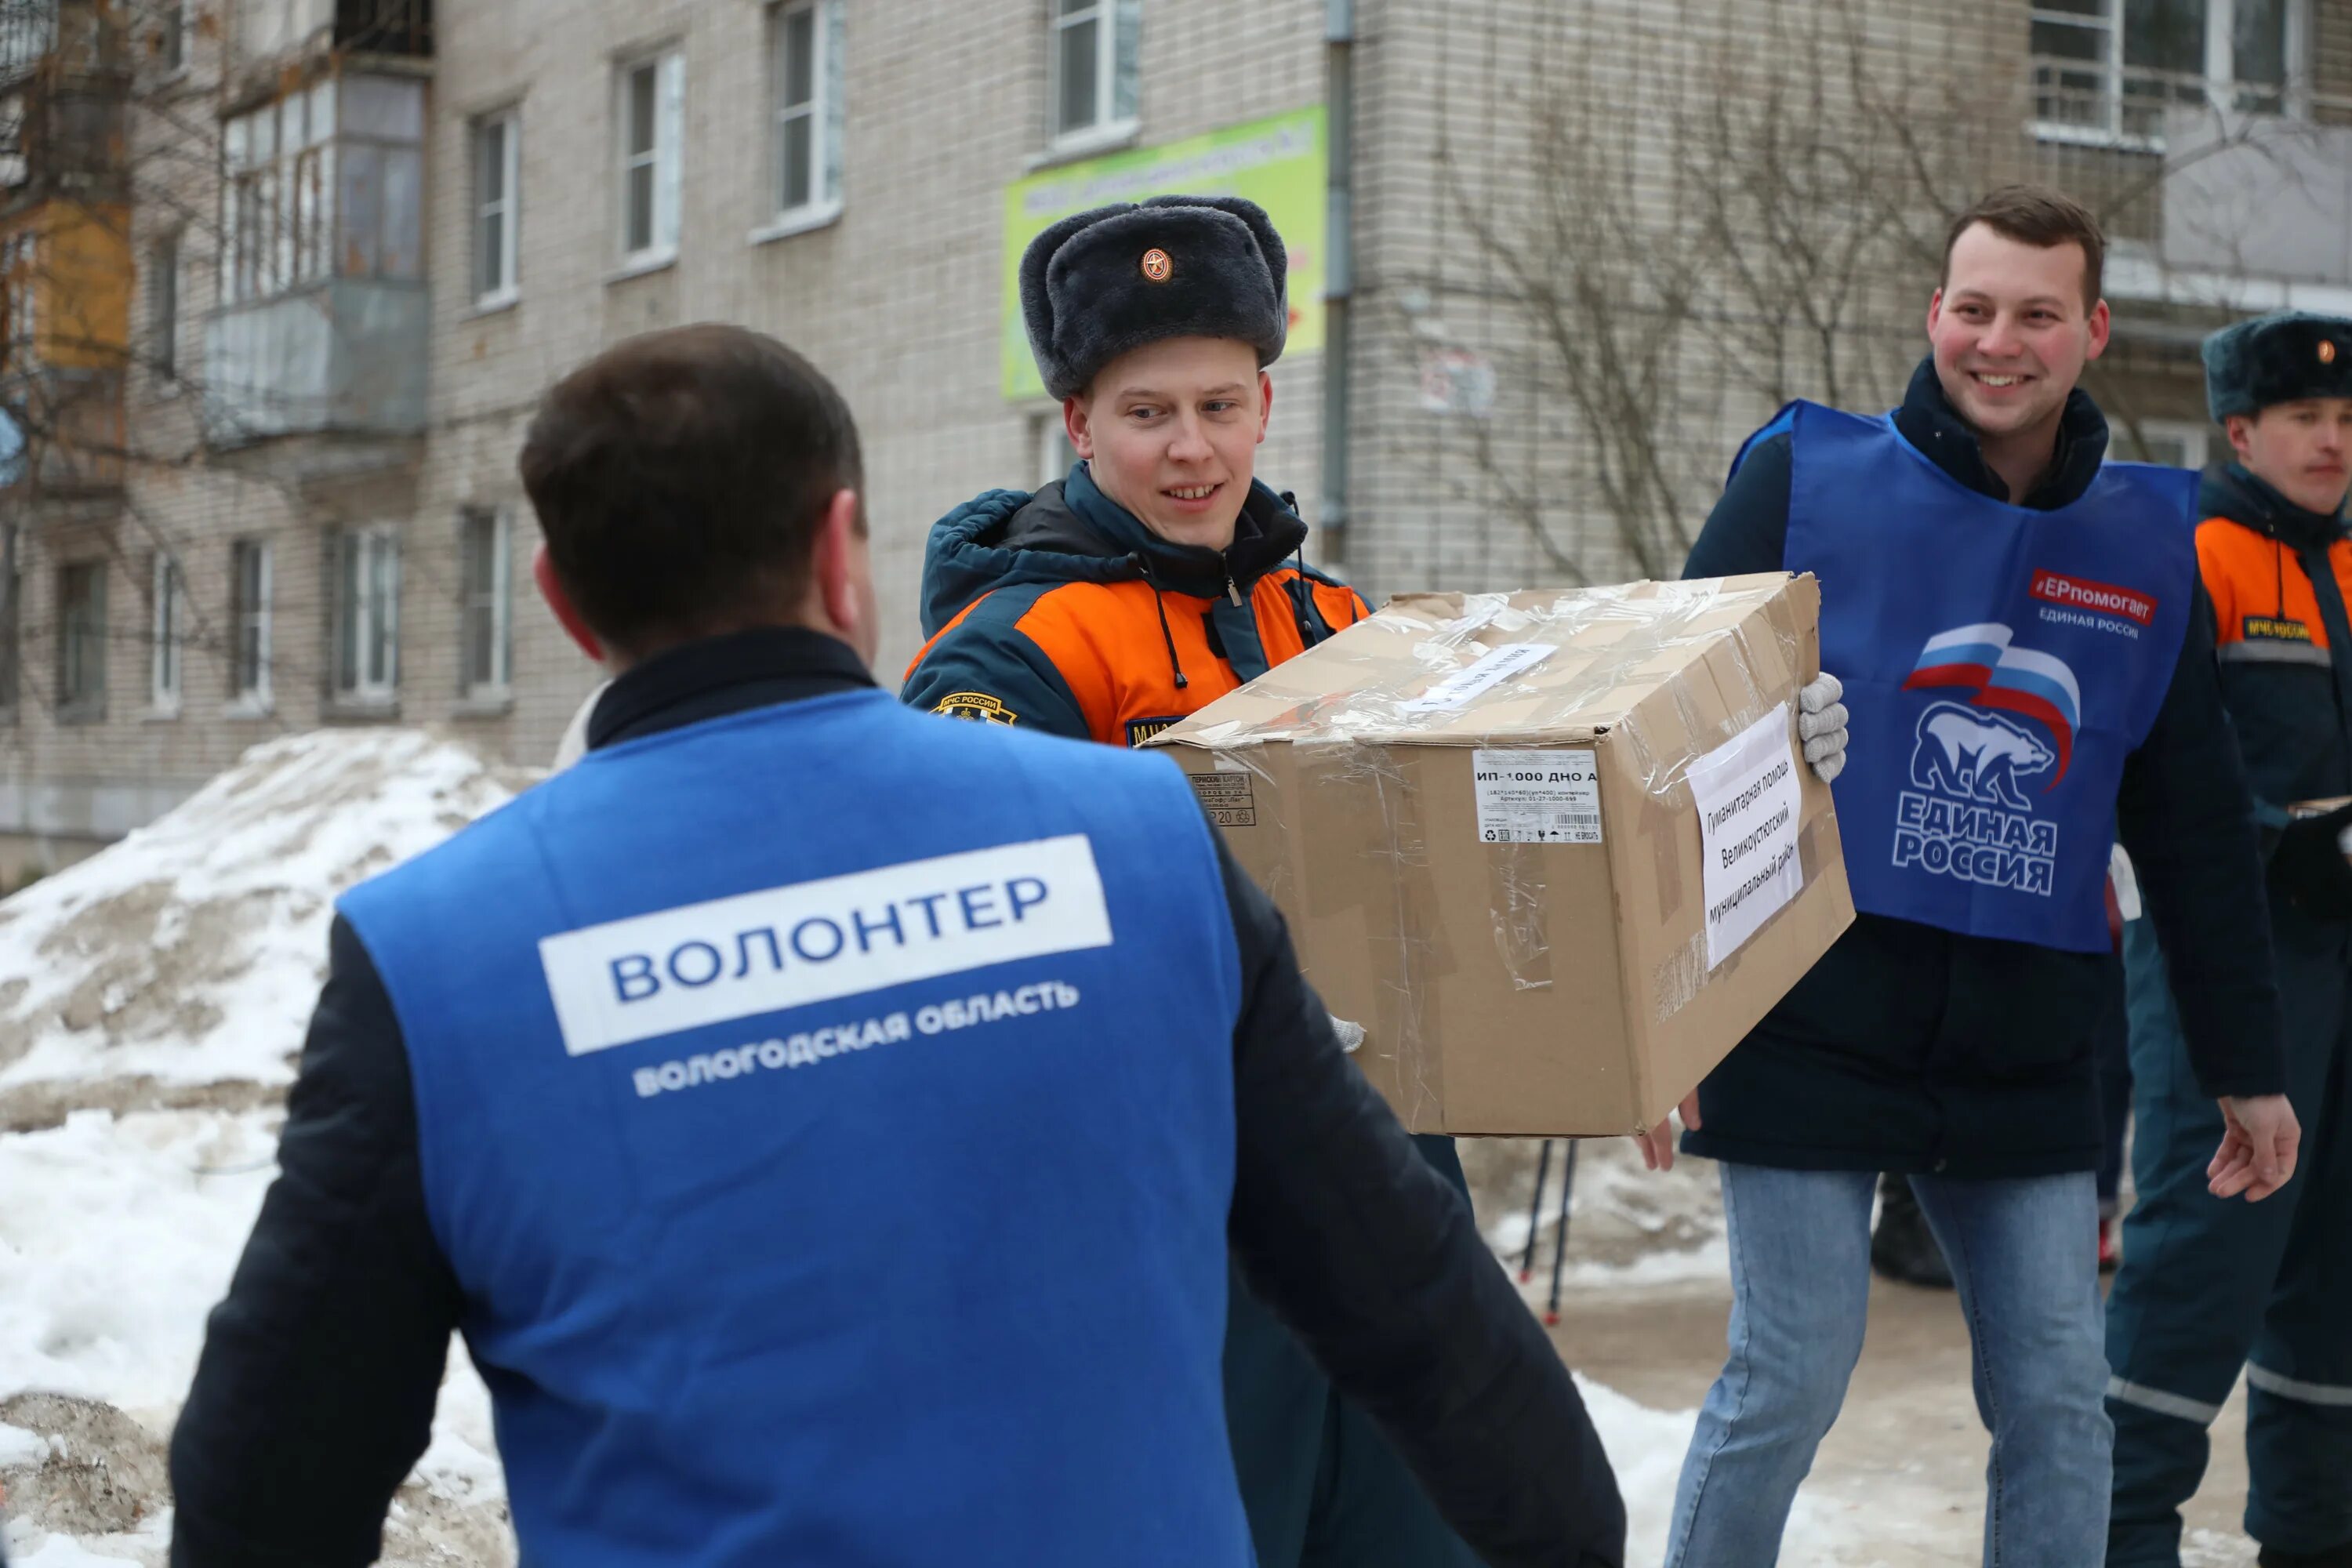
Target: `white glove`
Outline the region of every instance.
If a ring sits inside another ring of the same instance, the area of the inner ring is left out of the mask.
[[[1842,702],[1843,685],[1833,675],[1824,672],[1800,690],[1798,729],[1805,760],[1823,784],[1832,783],[1844,767],[1848,739],[1848,710]]]

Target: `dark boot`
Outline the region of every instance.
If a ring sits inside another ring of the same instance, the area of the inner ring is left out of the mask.
[[[1953,1289],[1953,1277],[1906,1177],[1889,1173],[1881,1179],[1882,1213],[1872,1240],[1871,1261],[1874,1272],[1890,1280],[1935,1289]]]
[[[2352,1568],[2352,1541],[2317,1553],[2294,1553],[2270,1547],[2263,1548],[2257,1559],[2260,1568]]]

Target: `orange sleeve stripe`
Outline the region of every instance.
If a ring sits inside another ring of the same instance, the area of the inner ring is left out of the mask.
[[[955,629],[996,591],[990,590],[970,603],[926,643],[910,662],[902,677],[902,683],[911,679],[915,671],[940,640]]]
[[[1124,744],[1117,731],[1119,721],[1118,695],[1113,672],[1122,661],[1145,658],[1147,650],[1131,645],[1137,640],[1125,635],[1117,598],[1122,589],[1150,593],[1141,584],[1065,584],[1042,594],[1013,625],[1046,656],[1073,694],[1095,740]],[[1165,651],[1155,643],[1148,648],[1149,656],[1165,659]]]

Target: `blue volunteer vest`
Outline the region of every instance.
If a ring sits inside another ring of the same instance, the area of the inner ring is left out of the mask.
[[[746,713],[601,750],[430,853],[350,892],[340,906],[382,971],[413,1067],[425,1200],[437,1240],[465,1290],[467,1341],[490,1387],[523,1560],[569,1568],[948,1563],[1232,1565],[1252,1561],[1225,1431],[1220,1375],[1234,1158],[1232,1041],[1239,1004],[1238,956],[1213,840],[1181,773],[1165,759],[911,713],[884,692],[856,692]]]
[[[1996,501],[1954,480],[1902,437],[1890,417],[1864,418],[1798,402],[1751,439],[1790,430],[1793,463],[1784,565],[1817,574],[1822,585],[1821,667],[1842,679],[1852,716],[1849,763],[1833,787],[1848,875],[1857,909],[1961,932],[2087,952],[2109,950],[2103,896],[2123,766],[2153,726],[2177,665],[2195,584],[2195,476],[2146,465],[2109,464],[2076,502],[2047,512]]]

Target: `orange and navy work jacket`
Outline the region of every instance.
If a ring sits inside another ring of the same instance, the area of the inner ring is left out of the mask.
[[[2210,515],[2196,536],[2200,570],[2216,617],[2216,640],[2224,695],[2255,795],[2273,826],[2284,821],[2283,808],[2294,803],[2352,795],[2352,626],[2347,626],[2347,604],[2352,601],[2352,545],[2342,521],[2302,511],[2235,466],[2207,479],[2203,501]]]
[[[944,714],[1131,747],[1370,613],[1356,592],[1298,561],[1307,526],[1267,488],[1254,484],[1227,551],[1169,544],[1102,494],[1081,462],[1068,479],[1034,493],[987,492],[933,525],[925,562],[923,628],[929,641],[909,668],[901,698],[912,706]]]

